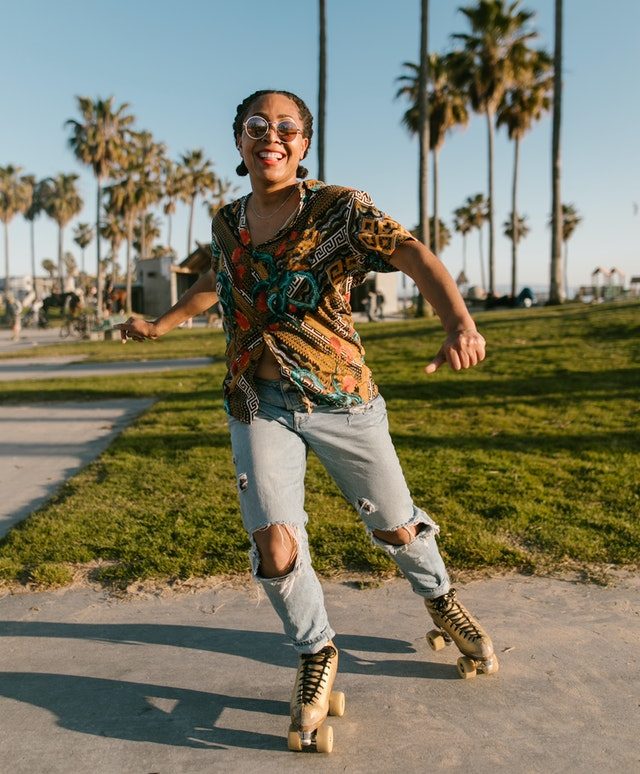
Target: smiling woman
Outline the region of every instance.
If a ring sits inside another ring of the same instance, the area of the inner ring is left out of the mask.
[[[353,322],[349,300],[351,287],[364,281],[369,272],[406,271],[439,314],[447,336],[435,359],[424,369],[428,375],[447,362],[454,371],[475,366],[484,358],[484,343],[452,279],[437,258],[396,221],[377,208],[366,192],[304,179],[308,173],[301,165],[310,145],[314,125],[308,108],[297,96],[285,91],[258,91],[239,104],[233,126],[235,143],[242,160],[237,172],[250,177],[251,193],[218,210],[212,225],[212,266],[171,310],[152,322],[131,319],[119,326],[123,339],[156,338],[213,304],[217,295],[224,313],[227,371],[223,386],[243,521],[251,540],[251,569],[270,599],[300,657],[291,710],[290,748],[316,743],[317,749],[330,751],[330,729],[322,726],[328,712],[342,714],[344,696],[331,693],[339,661],[319,582],[313,569],[307,541],[304,484],[307,451],[312,449],[363,520],[375,544],[390,555],[425,604],[437,627],[430,641],[435,649],[446,640],[454,640],[463,654],[458,666],[461,676],[498,670],[489,636],[455,596],[436,542],[439,527],[411,498],[389,434],[385,404],[364,357],[364,349]]]

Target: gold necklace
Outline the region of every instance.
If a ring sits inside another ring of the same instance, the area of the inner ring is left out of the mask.
[[[290,193],[276,210],[267,215],[261,215],[257,212],[252,195],[251,201],[251,205],[255,215],[261,220],[265,220],[270,218],[277,214],[284,206],[297,190],[297,186],[294,186]]]

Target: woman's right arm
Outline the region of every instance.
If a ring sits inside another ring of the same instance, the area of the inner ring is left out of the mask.
[[[184,294],[174,306],[155,320],[149,321],[131,317],[124,323],[115,325],[114,328],[121,331],[121,338],[124,343],[129,338],[138,341],[142,341],[146,339],[155,339],[172,330],[190,318],[202,313],[215,304],[218,299],[216,291],[216,273],[211,270],[201,276]]]

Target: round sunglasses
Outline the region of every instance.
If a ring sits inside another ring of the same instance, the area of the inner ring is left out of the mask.
[[[268,134],[270,127],[274,127],[277,135],[280,140],[287,143],[293,142],[298,134],[302,134],[302,131],[292,119],[285,119],[275,122],[271,122],[259,115],[253,115],[243,123],[243,127],[246,133],[251,139],[258,140],[263,138]]]

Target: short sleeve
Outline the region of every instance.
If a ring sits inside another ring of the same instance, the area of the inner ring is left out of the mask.
[[[217,274],[219,271],[219,266],[221,253],[221,249],[215,232],[216,220],[215,217],[212,222],[211,247],[212,260],[211,261],[211,269]]]
[[[389,258],[393,253],[403,242],[414,239],[410,232],[400,224],[376,207],[369,195],[362,191],[352,191],[352,198],[349,221],[349,238],[352,245],[360,255],[365,258],[361,267],[368,271],[385,272],[396,271],[395,267],[389,263]]]

